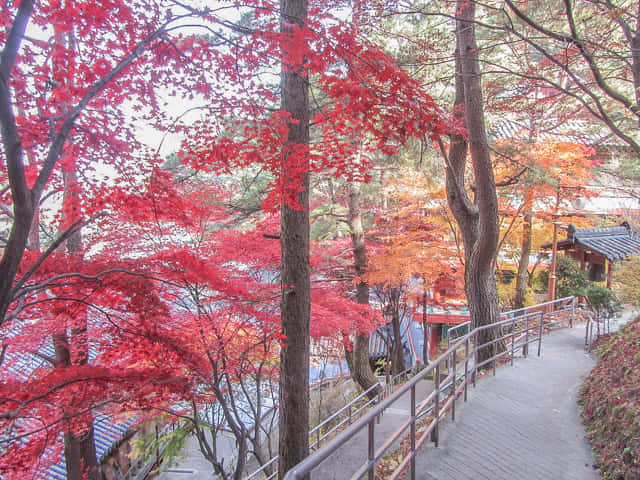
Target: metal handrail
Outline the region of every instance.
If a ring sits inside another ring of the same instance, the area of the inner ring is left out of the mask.
[[[374,480],[376,464],[398,439],[409,429],[410,452],[397,467],[390,478],[397,479],[410,467],[410,480],[415,480],[415,454],[429,437],[437,446],[439,424],[449,412],[455,420],[455,402],[460,395],[464,394],[464,401],[467,401],[467,388],[470,383],[475,384],[478,368],[491,362],[494,376],[498,360],[511,352],[512,363],[516,349],[523,348],[523,355],[527,356],[529,344],[538,342],[538,357],[541,352],[542,335],[545,329],[566,320],[554,316],[562,312],[571,312],[570,326],[573,326],[573,317],[575,313],[575,298],[569,297],[536,306],[539,311],[511,316],[494,324],[478,327],[460,338],[439,357],[391,394],[361,416],[360,420],[348,427],[288,472],[283,480],[293,480],[305,478],[311,471],[362,430],[368,428],[368,457],[351,478],[358,479],[366,474],[370,480]],[[375,435],[374,424],[380,415],[409,391],[411,398],[410,417],[376,450],[374,446]],[[431,374],[435,375],[435,388],[420,404],[416,404],[416,384]],[[488,329],[499,329],[496,338],[483,344],[478,344],[478,333]],[[434,416],[418,437],[418,421],[429,411]],[[481,363],[477,363],[477,353],[483,348],[493,348],[493,355]],[[441,384],[441,371],[446,368],[447,372],[444,385]],[[460,384],[457,383],[458,369],[462,361],[464,373],[460,372]],[[464,350],[464,358],[458,359],[458,350]],[[446,397],[440,398],[447,391]],[[504,349],[497,346],[503,345]]]
[[[364,397],[377,390],[381,392],[383,387],[378,382],[364,392],[359,395],[346,405],[324,420],[310,431],[309,437],[312,438],[315,434],[317,438],[315,442],[310,444],[309,448],[313,449],[319,445],[322,441],[346,423],[352,423],[354,418],[362,411],[374,403],[378,401],[378,396],[371,398],[366,402],[358,407],[354,412],[351,411],[352,407],[361,401]],[[346,418],[327,431],[324,435],[320,436],[322,427],[329,424],[341,416],[345,411],[349,412]]]
[[[611,332],[611,319],[613,318],[615,323],[617,316],[616,312],[611,313],[607,312],[605,315],[601,315],[592,305],[588,297],[583,297],[583,298],[587,312],[587,321],[585,335],[585,349],[590,351],[592,348],[594,340],[600,336]],[[596,330],[594,333],[594,323]]]
[[[324,440],[347,423],[350,424],[359,418],[360,413],[370,406],[378,401],[384,390],[380,383],[378,382],[353,399],[346,405],[325,419],[309,431],[309,438],[312,439],[316,435],[316,441],[308,446],[312,450],[315,448]],[[273,464],[278,461],[279,456],[277,455],[264,464],[247,476],[244,480],[251,480],[256,478]],[[345,411],[349,411],[347,417],[323,434],[321,433],[321,429],[336,419],[343,415]],[[378,389],[379,394],[352,411],[352,407],[360,402],[365,397]],[[267,476],[265,480],[271,480],[277,475],[277,471],[275,471]]]
[[[447,348],[451,347],[450,346],[451,341],[452,333],[455,332],[460,329],[465,328],[469,328],[471,324],[470,320],[465,322],[457,325],[448,329],[447,334]]]
[[[541,308],[564,303],[571,301],[574,297],[570,296],[564,298],[545,302],[531,306],[524,307],[500,313],[502,318],[510,317],[517,317],[531,312],[532,310],[536,312],[540,311]],[[448,329],[447,336],[449,342],[452,333],[462,328],[470,326],[470,321],[462,323]]]
[[[280,457],[276,455],[267,462],[261,466],[256,470],[246,477],[246,480],[257,478],[257,476],[264,473],[264,471],[277,462]],[[266,477],[266,480],[270,480],[276,477],[278,473],[277,469],[274,468],[274,470],[271,474]]]
[[[411,366],[400,372],[396,374],[395,374],[390,377],[389,382],[390,385],[394,385],[398,383],[398,379],[402,377],[406,377],[408,379],[410,374],[416,369],[415,366]]]

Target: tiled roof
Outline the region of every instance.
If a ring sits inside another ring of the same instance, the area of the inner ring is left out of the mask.
[[[134,418],[123,420],[114,421],[114,419],[100,414],[96,414],[94,422],[94,442],[96,450],[96,454],[99,464],[106,460],[120,441],[124,438],[135,421]],[[57,464],[52,464],[40,478],[44,480],[67,480],[66,463],[63,456]],[[63,441],[61,436],[60,441]]]
[[[98,462],[103,462],[119,442],[124,439],[134,422],[136,418],[112,418],[96,412],[94,423],[94,440]],[[27,380],[39,369],[49,365],[41,356],[26,353],[8,353],[4,367],[4,371],[0,373],[0,378],[12,377],[22,380]],[[67,475],[64,457],[61,457],[58,463],[50,466],[47,470],[36,474],[36,477],[45,480],[66,480]],[[39,350],[40,355],[51,358],[55,356],[54,345],[49,342],[41,346]],[[10,331],[8,336],[15,335],[17,331]],[[62,435],[58,441],[63,442]]]
[[[592,146],[603,145],[611,146],[616,145],[616,143],[609,132],[593,130],[593,125],[586,121],[582,120],[573,120],[569,120],[547,125],[542,125],[536,126],[535,135],[538,141],[557,141],[568,142]],[[494,128],[490,130],[489,135],[492,141],[505,140],[529,141],[532,132],[530,126],[525,122],[505,120],[501,122]]]
[[[628,228],[624,226],[613,227],[569,230],[569,239],[581,244],[603,255],[610,260],[620,260],[640,253],[640,240],[633,236]]]
[[[369,341],[369,353],[370,357],[385,357],[387,354],[387,343],[385,339],[390,340],[393,335],[391,329],[391,325],[389,322],[388,328],[382,327],[370,334]],[[409,328],[408,320],[406,318],[402,318],[400,324],[400,329],[403,343],[407,344],[407,332]]]

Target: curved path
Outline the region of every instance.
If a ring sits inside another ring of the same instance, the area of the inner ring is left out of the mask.
[[[416,465],[417,479],[422,480],[547,480],[596,480],[601,478],[597,470],[593,469],[591,452],[579,414],[575,398],[583,378],[595,364],[596,358],[584,350],[585,325],[577,325],[572,329],[563,329],[552,332],[543,338],[541,358],[531,354],[528,358],[517,358],[513,366],[506,365],[498,369],[496,377],[490,374],[478,381],[476,388],[470,388],[468,402],[457,402],[456,423],[448,420],[441,424],[439,447],[435,448],[433,444],[425,445],[419,454]]]

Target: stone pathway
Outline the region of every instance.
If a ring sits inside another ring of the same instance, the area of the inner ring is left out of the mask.
[[[584,350],[585,325],[578,325],[572,329],[563,329],[552,332],[543,338],[541,358],[531,354],[528,358],[516,359],[513,367],[507,365],[499,368],[496,377],[489,375],[479,380],[476,388],[469,389],[469,401],[457,403],[456,423],[448,419],[441,425],[439,447],[435,448],[432,444],[425,446],[418,456],[416,467],[417,478],[421,480],[511,480],[515,478],[522,480],[595,480],[601,478],[597,470],[592,469],[592,456],[579,415],[576,397],[583,378],[595,364],[596,358]]]
[[[499,368],[495,377],[489,374],[480,379],[475,388],[470,386],[467,403],[460,400],[456,403],[456,422],[452,422],[449,416],[441,426],[439,448],[428,442],[419,453],[416,462],[416,479],[421,480],[595,480],[601,479],[597,470],[593,470],[591,451],[579,415],[576,399],[578,390],[584,377],[595,364],[596,358],[584,349],[585,325],[581,324],[572,329],[560,329],[543,336],[541,358],[535,355],[536,348],[530,348],[531,355],[527,358],[517,358],[513,366],[506,365]],[[366,429],[313,471],[312,480],[332,480],[349,478],[366,457],[367,446]],[[407,418],[409,401],[407,396],[387,411],[375,427],[377,443],[385,441],[385,433],[391,433]],[[161,480],[212,478],[197,453],[177,468],[160,476]],[[432,382],[419,382],[418,400],[432,390]],[[630,313],[610,326],[613,331],[626,320]],[[189,449],[195,454],[194,445]]]

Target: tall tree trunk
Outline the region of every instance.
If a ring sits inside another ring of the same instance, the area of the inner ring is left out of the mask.
[[[82,431],[69,427],[64,433],[64,451],[68,480],[97,480],[99,476],[94,437],[93,414],[89,412],[81,416],[85,421]],[[66,368],[72,365],[87,365],[89,356],[87,314],[85,308],[80,308],[75,312],[70,312],[70,326],[63,325],[61,330],[54,340],[57,368]],[[72,160],[63,172],[63,184],[64,188],[63,203],[63,230],[78,220],[80,215],[80,194],[77,177],[77,164]],[[70,257],[82,258],[82,233],[79,227],[67,239],[62,246]],[[69,425],[73,424],[78,425],[77,419],[69,420]],[[77,412],[70,411],[69,415],[74,418]]]
[[[90,411],[79,416],[84,422],[81,429],[76,429],[80,423],[77,418],[69,422],[69,427],[64,433],[64,448],[68,480],[98,480],[99,476],[94,437],[93,415]],[[89,359],[88,322],[86,309],[81,307],[69,312],[70,325],[63,325],[57,337],[64,337],[65,343],[60,338],[55,342],[58,362],[57,367],[65,368],[72,365],[86,365]],[[80,202],[81,192],[78,182],[78,166],[75,158],[70,158],[63,166],[63,210],[61,231],[65,230],[80,219]],[[70,257],[81,260],[83,256],[82,230],[78,227],[64,242],[61,246]],[[55,40],[70,49],[74,48],[73,30],[69,31],[56,31]],[[52,66],[54,70],[63,71],[67,68],[66,61],[57,60]],[[76,417],[77,412],[70,411],[69,415]],[[70,107],[64,105],[65,109]],[[75,424],[76,428],[70,426]]]
[[[392,371],[393,375],[401,374],[404,371],[406,366],[404,357],[403,348],[399,306],[399,300],[394,307],[392,317],[392,329],[393,333],[392,350]]]
[[[98,480],[99,476],[97,457],[95,446],[93,416],[91,412],[81,414],[80,418],[84,420],[83,428],[78,431],[78,412],[71,410],[63,418],[63,422],[67,423],[66,430],[64,434],[64,453],[68,480]],[[70,321],[75,324],[68,335],[62,332],[54,336],[54,343],[56,354],[56,368],[67,368],[72,365],[86,365],[88,361],[88,348],[86,322],[86,312],[84,310],[76,315],[84,318],[74,318]],[[71,346],[73,346],[74,359],[72,353]]]
[[[348,186],[348,220],[350,228],[356,276],[362,276],[367,270],[367,262],[366,249],[360,209],[360,184],[352,180]],[[356,332],[354,345],[351,352],[345,351],[352,378],[365,392],[375,385],[377,381],[369,361],[369,335]],[[369,305],[369,286],[367,282],[361,280],[356,283],[356,300],[358,304]],[[374,389],[369,395],[371,399],[378,394]]]
[[[475,36],[475,2],[467,0],[458,0],[456,7],[457,16],[456,27],[456,95],[454,107],[454,117],[466,128],[467,136],[452,134],[447,169],[447,192],[449,204],[462,233],[465,250],[465,289],[469,305],[472,328],[493,324],[500,319],[497,290],[494,277],[495,259],[499,237],[497,196],[490,154],[484,126],[481,80]],[[469,199],[464,183],[467,149],[471,152],[475,199]],[[499,333],[491,328],[482,331],[478,337],[478,345],[492,341]],[[481,362],[493,354],[493,347],[478,348],[478,361]]]
[[[309,163],[306,151],[309,143],[309,119],[308,78],[301,66],[284,66],[281,76],[282,109],[292,115],[288,133],[283,173],[300,172],[296,177],[287,179],[302,185],[298,197],[299,205],[293,206],[283,203],[281,210],[281,278],[283,289],[281,300],[281,328],[285,337],[281,351],[280,377],[279,444],[279,474],[282,479],[286,472],[308,456],[309,424],[309,357],[310,285],[309,241]],[[302,27],[306,23],[308,5],[306,0],[281,0],[281,32],[291,34],[293,24]]]
[[[89,413],[86,428],[83,432],[73,431],[70,426],[63,436],[65,460],[68,480],[98,479],[98,468],[94,437],[94,427]],[[67,335],[66,329],[63,329],[52,337],[55,354],[55,361],[54,368],[67,368],[73,364],[70,343],[78,349],[74,364],[86,364],[88,360],[88,347],[86,325],[86,314],[82,312],[85,317],[80,326],[75,326],[71,332],[71,340]],[[77,171],[63,172],[64,192],[63,203],[66,207],[63,220],[64,223],[73,223],[78,217],[79,199],[77,189]],[[39,210],[36,203],[27,245],[27,250],[35,252],[40,252],[39,225]],[[71,255],[80,255],[82,249],[80,229],[77,229],[61,247],[67,249],[67,253]],[[74,412],[70,412],[63,421],[71,423],[75,417]]]
[[[523,226],[521,246],[521,256],[518,265],[518,270],[516,278],[515,294],[514,299],[514,308],[523,308],[525,305],[526,293],[528,281],[528,271],[529,259],[531,254],[532,244],[532,232],[533,216],[530,193],[528,191],[526,200],[525,211],[523,217]]]
[[[64,434],[64,450],[67,472],[67,480],[90,480],[99,478],[97,466],[93,423],[88,423],[86,432],[78,433],[68,429]],[[83,461],[87,459],[93,459],[92,464],[87,464]]]

